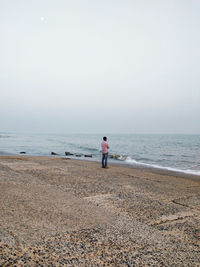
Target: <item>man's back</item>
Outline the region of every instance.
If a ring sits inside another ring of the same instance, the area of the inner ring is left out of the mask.
[[[109,146],[107,142],[108,141],[102,141],[101,145],[102,149],[102,154],[104,154],[108,153]]]

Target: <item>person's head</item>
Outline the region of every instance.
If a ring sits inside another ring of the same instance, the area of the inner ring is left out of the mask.
[[[107,137],[104,136],[103,139],[105,141],[107,141]]]

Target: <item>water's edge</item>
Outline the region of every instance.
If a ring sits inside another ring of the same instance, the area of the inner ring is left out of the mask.
[[[136,135],[115,134],[107,136],[110,147],[109,154],[109,163],[118,163],[142,169],[149,169],[167,171],[171,171],[177,173],[184,173],[186,174],[200,176],[200,135]],[[25,155],[36,156],[50,156],[52,153],[64,158],[66,153],[71,153],[74,155],[69,158],[88,160],[100,162],[101,160],[101,144],[102,136],[98,134],[76,134],[72,135],[66,134],[29,134],[18,134],[0,133],[0,155],[21,155],[23,152]],[[93,158],[85,158],[85,155],[90,156]]]
[[[197,173],[192,173],[186,172],[183,170],[177,170],[170,168],[169,169],[161,167],[156,167],[141,165],[142,164],[134,165],[130,164],[119,161],[109,160],[108,162],[109,166],[113,166],[116,167],[116,166],[129,168],[139,170],[149,171],[152,173],[154,173],[169,176],[173,176],[182,178],[186,178],[191,179],[196,181],[200,181],[200,175]],[[93,162],[98,163],[101,167],[101,159],[93,158],[83,158],[85,157],[79,158],[66,156],[56,155],[30,155],[24,154],[26,155],[16,154],[3,154],[5,155],[0,155],[0,159],[10,159],[21,158],[32,157],[39,158],[62,159],[66,159],[78,161],[83,162]]]

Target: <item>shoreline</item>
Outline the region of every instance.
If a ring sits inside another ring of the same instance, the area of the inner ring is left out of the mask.
[[[140,134],[138,135],[131,134],[127,136],[123,134],[110,134],[109,138],[112,140],[109,159],[114,161],[135,167],[140,168],[171,171],[177,173],[183,173],[187,175],[193,175],[200,176],[200,167],[198,157],[195,156],[196,151],[198,151],[199,141],[200,135],[185,135],[183,134],[173,135],[168,134],[158,135],[149,134],[145,135]],[[103,137],[98,134],[53,134],[49,133],[43,134],[33,134],[35,133],[24,134],[8,135],[8,137],[3,139],[1,155],[12,154],[19,155],[20,151],[26,153],[27,155],[42,156],[50,156],[51,152],[59,154],[59,156],[63,157],[65,156],[65,152],[74,154],[74,159],[76,154],[82,154],[82,158],[86,154],[91,154],[95,161],[98,161],[101,156],[99,140]]]
[[[78,266],[198,266],[200,259],[200,244],[199,240],[200,228],[199,222],[200,218],[200,181],[190,176],[177,176],[170,173],[158,173],[148,170],[129,167],[118,164],[110,164],[110,169],[102,169],[99,162],[78,159],[74,160],[52,156],[48,157],[21,156],[0,156],[0,201],[1,205],[0,214],[0,265],[19,266],[55,266],[59,265]]]
[[[120,161],[109,160],[108,163],[111,166],[116,166],[127,167],[127,168],[143,170],[149,171],[153,173],[161,174],[170,176],[174,176],[192,179],[195,180],[200,181],[200,175],[198,174],[190,173],[186,172],[183,170],[174,170],[168,169],[164,167],[156,167],[146,166],[142,164],[135,165]],[[84,162],[95,162],[101,164],[101,161],[96,159],[85,158],[64,156],[58,155],[48,155],[50,156],[42,155],[30,155],[26,154],[22,155],[18,154],[8,154],[6,155],[0,155],[0,159],[5,157],[11,158],[24,157],[42,158],[55,159],[57,158],[66,159]]]

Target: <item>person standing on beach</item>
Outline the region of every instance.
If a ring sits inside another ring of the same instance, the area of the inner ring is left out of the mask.
[[[101,144],[102,150],[102,168],[107,168],[107,166],[108,152],[109,146],[107,141],[107,137],[103,137],[103,140]]]

